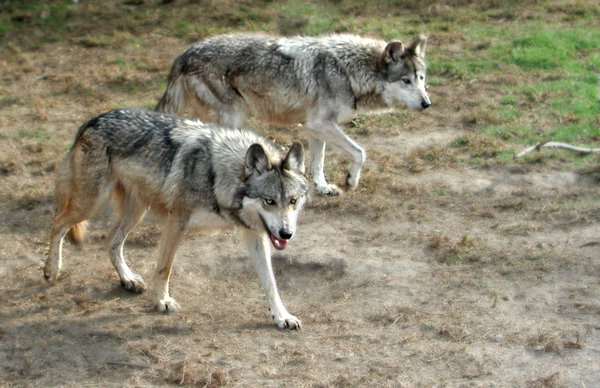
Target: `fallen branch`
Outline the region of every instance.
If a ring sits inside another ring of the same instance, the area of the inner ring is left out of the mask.
[[[533,146],[531,146],[520,152],[516,154],[516,158],[521,157],[530,152],[535,150],[539,151],[542,148],[561,148],[576,152],[583,154],[600,153],[600,148],[587,148],[574,146],[566,143],[549,141],[547,142],[541,142]]]
[[[119,366],[131,367],[133,368],[146,369],[150,368],[150,366],[137,364],[127,362],[111,361],[107,361],[104,363],[108,365]]]

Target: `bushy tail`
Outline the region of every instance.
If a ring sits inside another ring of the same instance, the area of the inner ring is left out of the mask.
[[[67,233],[66,237],[67,237],[69,241],[76,245],[80,245],[83,241],[85,237],[87,230],[87,221],[83,221],[78,223],[71,227],[71,228]]]
[[[59,215],[66,211],[70,211],[70,207],[72,202],[71,187],[67,182],[73,178],[65,176],[65,171],[69,171],[70,158],[68,157],[63,160],[63,164],[59,169],[57,174],[58,176],[56,188],[57,205],[56,209],[57,213],[55,214]],[[66,235],[67,239],[76,245],[80,245],[83,241],[85,237],[87,229],[87,221],[81,221],[70,228]]]
[[[183,59],[181,55],[175,61],[172,66],[168,79],[168,83],[167,88],[162,97],[155,108],[155,111],[160,112],[178,115],[185,109],[185,97],[184,80],[182,72],[182,63]]]

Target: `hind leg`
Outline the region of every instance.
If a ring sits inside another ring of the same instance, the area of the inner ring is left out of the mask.
[[[124,259],[123,246],[126,238],[131,229],[137,225],[142,218],[146,211],[146,207],[130,195],[125,193],[121,189],[117,189],[115,195],[117,198],[117,208],[119,212],[118,220],[106,239],[106,244],[113,264],[118,273],[122,285],[126,290],[137,293],[140,293],[146,289],[145,283],[142,277],[131,270]]]
[[[234,128],[238,128],[242,126],[247,117],[247,113],[239,96],[226,82],[217,81],[211,82],[207,79],[193,75],[186,78],[186,84],[185,103],[192,116],[206,122],[215,122],[222,125]]]
[[[45,264],[44,271],[44,276],[49,282],[53,282],[57,279],[62,263],[62,246],[66,233],[76,224],[91,218],[97,211],[103,201],[99,198],[77,203],[75,199],[70,199],[59,214],[54,219],[50,235],[50,245],[48,257]]]
[[[213,122],[232,128],[240,128],[244,123],[246,121],[247,115],[243,110],[232,105],[228,106],[220,103],[214,103],[209,106],[197,100],[195,102],[190,104],[190,112],[192,116],[206,122]]]
[[[69,229],[79,221],[82,221],[86,218],[80,217],[75,217],[69,209],[65,209],[60,214],[55,217],[51,230],[50,237],[50,245],[49,252],[43,272],[45,279],[52,283],[57,279],[60,269],[62,266],[62,246],[65,236]]]

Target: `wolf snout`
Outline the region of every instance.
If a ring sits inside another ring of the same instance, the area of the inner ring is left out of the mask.
[[[280,238],[286,240],[292,239],[291,238],[293,234],[288,230],[284,229],[280,229],[279,234]]]
[[[431,107],[431,102],[426,100],[423,100],[421,103],[422,110],[423,109],[425,109],[429,107],[430,105]]]

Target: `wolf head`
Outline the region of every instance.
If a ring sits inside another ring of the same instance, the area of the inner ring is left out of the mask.
[[[260,144],[254,144],[247,150],[244,169],[244,181],[246,188],[245,196],[242,201],[242,213],[249,226],[256,230],[264,230],[269,236],[275,249],[281,250],[285,248],[288,240],[294,236],[299,213],[306,201],[309,188],[308,181],[305,176],[304,157],[303,146],[299,143],[294,143],[285,157],[279,161],[271,161]]]
[[[424,35],[420,35],[405,48],[401,41],[393,41],[388,43],[380,57],[377,64],[378,69],[384,80],[382,96],[387,105],[392,106],[396,100],[400,100],[412,109],[421,110],[425,109],[431,105],[430,99],[426,90],[426,75],[425,52],[427,40]]]

